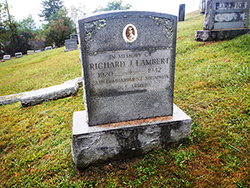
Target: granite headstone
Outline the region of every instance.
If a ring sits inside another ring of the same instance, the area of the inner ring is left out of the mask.
[[[82,64],[84,95],[84,103],[86,111],[75,112],[73,117],[72,138],[72,151],[73,159],[78,168],[84,168],[91,164],[104,161],[126,158],[137,156],[152,150],[163,148],[167,143],[179,141],[189,136],[191,129],[191,119],[180,110],[173,103],[174,81],[177,17],[172,15],[150,12],[122,11],[97,15],[79,20],[80,57]],[[182,118],[178,117],[181,113]]]
[[[75,39],[67,39],[69,40],[65,40],[65,48],[67,48],[63,51],[67,52],[66,51],[76,50],[78,48],[77,44],[77,40]]]
[[[206,0],[200,0],[200,8],[201,10],[200,14],[205,14],[206,4]]]
[[[76,34],[70,34],[70,39],[76,39],[77,41],[77,45],[79,43],[78,40],[78,35]]]
[[[244,34],[249,32],[248,26],[249,20],[249,6],[250,0],[207,0],[205,16],[203,30],[201,31],[196,31],[196,40],[201,41],[213,40],[217,40],[230,39],[236,36]]]
[[[179,21],[185,21],[185,4],[181,4],[180,6],[179,4]]]
[[[22,52],[17,52],[16,54],[15,52],[15,57],[18,58],[22,57]]]
[[[31,54],[35,53],[35,50],[27,50],[27,55],[31,55]]]
[[[161,14],[154,16],[148,13],[142,13],[127,12],[116,14],[110,14],[103,16],[89,18],[79,21],[79,23],[82,63],[85,85],[85,104],[88,112],[89,124],[94,125],[118,122],[146,118],[165,116],[171,116],[173,112],[174,69],[175,61],[175,45],[176,29],[173,17]]]
[[[45,46],[45,51],[50,50],[52,50],[52,46],[47,46],[46,48]]]
[[[10,60],[11,59],[11,55],[4,55],[3,58],[3,60]]]
[[[78,40],[78,38],[77,34],[70,34],[70,39],[74,39]]]

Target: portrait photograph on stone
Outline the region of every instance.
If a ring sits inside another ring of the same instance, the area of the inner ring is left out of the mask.
[[[135,26],[131,24],[129,24],[126,26],[125,27],[123,31],[123,37],[126,42],[130,43],[134,42],[137,38],[137,31]]]
[[[250,0],[179,0],[175,1],[109,0],[82,1],[78,0],[41,0],[37,1],[23,0],[2,0],[0,4],[0,180],[0,187],[12,188],[21,187],[50,187],[81,188],[96,187],[105,188],[122,187],[126,188],[199,187],[243,188],[250,187],[250,151],[249,147],[250,135]]]

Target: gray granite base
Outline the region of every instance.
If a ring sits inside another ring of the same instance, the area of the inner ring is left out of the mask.
[[[212,41],[227,40],[235,38],[235,37],[249,33],[250,33],[250,29],[232,29],[228,30],[204,30],[196,31],[195,36],[195,40],[198,41],[204,41],[202,42],[208,41]]]
[[[83,169],[91,165],[106,162],[136,157],[147,153],[151,151],[165,148],[174,143],[182,141],[184,139],[189,137],[191,133],[191,118],[175,105],[174,106],[173,116],[162,118],[151,118],[150,121],[142,120],[125,122],[116,124],[112,124],[93,126],[88,126],[87,121],[87,115],[86,111],[81,111],[75,112],[73,116],[72,137],[72,152],[73,160],[78,169]]]

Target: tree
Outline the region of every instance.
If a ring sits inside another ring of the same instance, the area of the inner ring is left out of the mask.
[[[64,44],[64,40],[68,38],[71,33],[74,32],[74,28],[73,21],[68,17],[67,16],[67,11],[63,4],[64,3],[60,0],[43,0],[42,3],[43,10],[41,15],[38,16],[43,17],[44,17],[44,20],[48,22],[47,24],[43,24],[43,35],[46,45],[50,45],[55,42],[58,46],[60,46]]]
[[[22,52],[23,50],[25,54],[29,49],[33,49],[34,47],[35,46],[31,45],[31,41],[34,41],[36,36],[35,29],[36,29],[34,20],[32,16],[33,15],[28,15],[26,19],[25,17],[21,22],[18,23],[18,33],[20,42],[22,45]]]
[[[7,10],[6,10],[7,8],[6,3],[0,3],[0,57],[2,57],[3,53],[3,49],[4,45],[3,43],[8,40],[9,36],[9,33],[7,32],[8,24],[7,18],[8,18]]]
[[[117,0],[112,1],[114,2],[109,2],[105,8],[101,7],[101,6],[96,9],[93,13],[98,12],[104,11],[119,10],[127,10],[131,8],[133,6],[128,4],[127,4],[124,6],[122,6],[122,0],[117,1]]]
[[[74,32],[75,28],[73,26],[73,21],[68,17],[67,16],[67,12],[66,8],[63,7],[57,11],[49,18],[50,22],[49,24],[45,25],[44,26],[45,32],[44,30],[45,36],[45,42],[47,45],[51,45],[54,41],[58,46],[60,46],[64,45],[64,41],[68,38],[69,38],[70,34]]]
[[[44,0],[43,2],[42,0],[42,5],[43,11],[42,9],[42,14],[38,14],[39,16],[44,18],[44,21],[51,21],[49,20],[52,15],[56,13],[56,11],[57,11],[63,7],[63,2],[60,0]]]
[[[25,17],[18,25],[19,25],[19,29],[24,32],[28,32],[32,33],[36,28],[36,25],[34,20],[31,14],[29,14],[26,19]]]
[[[0,38],[1,46],[1,53],[7,52],[12,55],[16,51],[14,50],[19,49],[18,38],[18,33],[17,24],[14,20],[14,17],[10,15],[9,6],[7,0],[4,2],[6,3],[1,3],[1,7],[0,5],[1,11],[1,40]],[[3,35],[3,39],[2,37]]]
[[[19,52],[26,53],[28,49],[31,49],[32,47],[29,42],[34,38],[34,34],[35,24],[33,19],[32,16],[29,16],[19,23],[15,21],[13,16],[10,15],[10,11],[9,8],[8,3],[6,0],[5,3],[0,3],[0,50],[1,56],[4,54],[8,54],[13,55],[17,52]]]

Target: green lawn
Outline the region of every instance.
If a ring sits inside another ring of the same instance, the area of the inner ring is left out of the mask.
[[[10,60],[0,64],[0,96],[28,91],[47,87],[59,84],[61,84],[66,81],[81,76],[81,66],[79,58],[79,50],[72,51],[65,53],[63,48],[59,48],[53,50],[40,52],[35,54],[29,55],[25,55],[21,58],[13,58]]]
[[[0,187],[250,187],[250,135],[250,35],[246,34],[229,41],[211,42],[204,43],[194,41],[195,30],[202,30],[204,17],[195,12],[187,15],[187,21],[178,23],[177,46],[175,77],[174,102],[178,106],[192,118],[192,135],[188,142],[173,148],[150,153],[142,157],[125,161],[112,162],[102,165],[93,166],[80,172],[76,169],[71,156],[71,130],[73,111],[84,110],[82,87],[77,95],[55,101],[50,101],[34,106],[23,108],[20,103],[9,105],[0,106],[0,181]],[[57,84],[81,76],[81,68],[79,58],[79,50],[63,53],[63,47],[55,50],[43,52],[18,59],[14,59],[0,64],[0,95],[4,95],[32,90]]]

